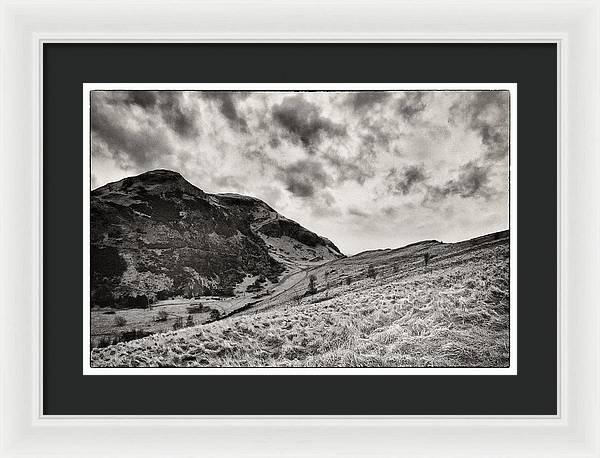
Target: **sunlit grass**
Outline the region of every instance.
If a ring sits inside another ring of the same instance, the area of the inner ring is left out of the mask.
[[[236,316],[209,324],[161,334],[92,351],[92,366],[122,367],[363,367],[504,367],[509,365],[509,336],[508,243],[501,243],[433,264],[428,268],[415,269],[409,274],[390,275],[383,279],[362,278],[349,285],[338,285],[328,292],[329,298],[316,302],[310,297],[284,303],[275,308],[258,313]]]

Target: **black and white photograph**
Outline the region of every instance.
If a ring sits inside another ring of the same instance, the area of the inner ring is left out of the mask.
[[[238,369],[312,370],[313,375],[328,369],[368,370],[415,369],[421,371],[515,370],[515,307],[511,297],[511,231],[515,223],[511,201],[516,185],[511,161],[516,93],[510,85],[380,85],[280,87],[241,85],[234,87],[98,84],[85,86],[86,184],[85,246],[84,347],[90,369],[173,369],[193,368],[199,371]]]
[[[297,2],[189,2],[52,0],[32,3],[0,0],[2,38],[0,141],[2,151],[0,215],[0,456],[206,457],[382,457],[386,456],[600,458],[600,308],[599,213],[592,197],[600,194],[600,86],[600,0],[540,2],[423,2]]]

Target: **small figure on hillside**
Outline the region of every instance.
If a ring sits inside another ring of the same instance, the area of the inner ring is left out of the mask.
[[[423,256],[424,256],[424,264],[426,268],[427,266],[431,256],[429,252],[425,252]]]

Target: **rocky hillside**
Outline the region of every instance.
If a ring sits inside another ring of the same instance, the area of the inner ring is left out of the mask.
[[[177,296],[232,295],[237,291],[256,289],[278,282],[281,277],[303,268],[343,257],[337,247],[330,241],[304,228],[297,223],[282,216],[265,203],[255,198],[233,194],[208,194],[194,186],[177,173],[165,170],[156,170],[103,186],[91,192],[91,306],[115,306],[126,307],[143,306],[148,302]]]
[[[510,238],[507,230],[458,243],[422,242],[398,249],[369,251],[311,269],[307,273],[316,277],[315,291],[307,295],[308,282],[303,271],[283,281],[289,285],[284,293],[267,297],[262,302],[223,319],[206,324],[154,334],[144,338],[92,350],[91,367],[445,367],[508,367],[510,363]],[[425,252],[431,255],[428,265],[424,265]]]

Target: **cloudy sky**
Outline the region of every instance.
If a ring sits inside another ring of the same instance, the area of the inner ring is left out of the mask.
[[[133,175],[160,168],[178,171],[191,183],[209,193],[234,192],[258,197],[285,216],[330,239],[345,253],[350,255],[368,249],[398,247],[424,239],[456,241],[508,228],[508,169],[509,95],[507,91],[293,92],[137,91],[93,91],[91,109],[92,188]]]

